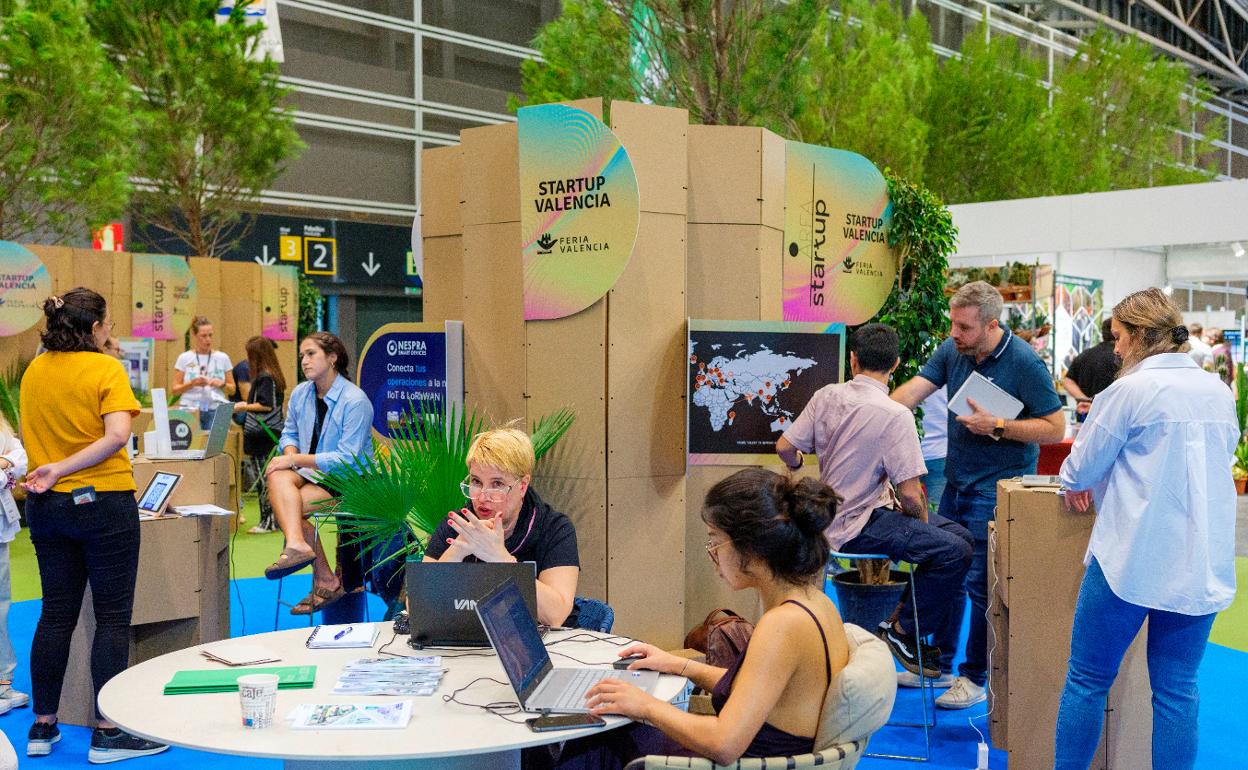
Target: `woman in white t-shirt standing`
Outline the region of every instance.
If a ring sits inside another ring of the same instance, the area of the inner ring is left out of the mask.
[[[190,325],[191,349],[179,355],[176,361],[172,390],[173,394],[180,396],[179,408],[199,410],[201,429],[209,429],[213,411],[218,404],[225,403],[235,391],[231,361],[226,353],[213,350],[213,325],[205,316],[195,316]]]

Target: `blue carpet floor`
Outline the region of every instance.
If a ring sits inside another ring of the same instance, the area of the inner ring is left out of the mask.
[[[1200,670],[1201,703],[1199,770],[1221,770],[1242,765],[1242,694],[1248,691],[1248,654],[1210,643]],[[923,765],[934,770],[967,770],[975,767],[978,737],[968,719],[987,735],[984,705],[961,712],[940,711],[933,736],[932,761]],[[28,707],[0,716],[0,727],[16,748],[23,768],[85,768],[90,732],[85,728],[62,726],[62,739],[48,758],[26,758],[25,735],[33,718]],[[273,630],[277,584],[259,577],[232,583],[231,620],[233,636]],[[30,692],[29,669],[25,664],[40,608],[39,600],[14,603],[9,618],[10,630],[20,659],[13,686],[24,692]],[[162,754],[133,761],[133,766],[145,770],[207,770],[220,764],[222,756],[174,748]],[[872,739],[871,750],[910,754],[923,753],[921,728],[885,727]],[[894,718],[919,722],[921,710],[918,691],[900,690]],[[279,770],[279,761],[229,757],[229,767],[241,770]],[[284,580],[283,599],[297,600],[309,590],[310,576],[302,575]],[[904,767],[903,763],[893,760],[866,758],[858,766],[864,770]],[[305,627],[307,620],[281,613],[278,628]],[[993,749],[989,765],[994,770],[1006,770],[1006,753]],[[380,601],[372,596],[368,611],[373,619],[381,618],[384,609]]]

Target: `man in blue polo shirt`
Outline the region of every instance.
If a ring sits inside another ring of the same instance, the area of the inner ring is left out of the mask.
[[[995,288],[980,280],[961,287],[950,300],[951,333],[916,376],[893,392],[892,398],[912,409],[942,385],[953,398],[972,372],[978,372],[1024,404],[1016,419],[1004,419],[971,402],[973,414],[957,416],[949,412],[946,486],[939,505],[939,515],[965,526],[973,536],[973,560],[966,577],[965,592],[971,599],[971,624],[964,661],[946,693],[936,700],[942,708],[967,708],[984,700],[987,675],[987,525],[994,515],[997,481],[1035,472],[1040,444],[1058,442],[1064,437],[1065,423],[1050,372],[1031,347],[999,324],[1003,301]],[[949,613],[947,626],[932,633],[933,644],[942,650],[941,673],[951,673],[953,656],[961,633],[962,613],[956,610]],[[959,596],[954,608],[962,606]]]

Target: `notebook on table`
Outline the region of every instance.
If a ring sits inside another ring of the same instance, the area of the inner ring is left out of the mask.
[[[408,600],[410,645],[418,649],[428,646],[439,647],[488,647],[489,642],[475,613],[477,600],[508,579],[515,581],[525,606],[531,614],[536,615],[536,566],[533,562],[504,563],[449,562],[414,562],[406,565],[405,582]]]
[[[352,624],[328,625],[318,625],[311,633],[304,645],[310,649],[361,648],[371,648],[376,642],[379,632],[377,624],[371,623],[356,623]]]
[[[611,668],[571,667],[554,667],[540,636],[537,625],[524,603],[516,583],[510,579],[477,602],[476,609],[480,622],[497,654],[523,710],[530,712],[555,713],[586,713],[585,692],[597,682],[609,678],[626,680],[649,694],[658,682],[659,672],[619,670]]]

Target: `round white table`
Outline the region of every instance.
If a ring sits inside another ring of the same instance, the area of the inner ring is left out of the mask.
[[[315,686],[307,690],[279,690],[273,727],[257,730],[243,728],[238,692],[163,696],[163,687],[178,670],[225,668],[199,654],[203,645],[173,652],[138,664],[109,681],[98,696],[102,714],[129,732],[154,741],[213,753],[283,759],[287,768],[303,770],[341,770],[354,764],[376,770],[388,764],[410,768],[518,768],[520,748],[566,741],[627,724],[630,720],[608,716],[606,727],[534,733],[521,721],[533,715],[520,712],[507,715],[519,725],[478,708],[444,701],[443,697],[481,676],[508,681],[496,655],[451,657],[466,651],[430,650],[418,654],[442,654],[446,673],[433,696],[390,697],[330,694],[345,662],[362,657],[377,657],[377,650],[393,637],[388,624],[381,624],[381,633],[374,649],[306,649],[307,628],[246,636],[246,642],[262,645],[283,659],[268,666],[316,664]],[[404,730],[292,730],[284,717],[301,703],[394,702],[412,700],[412,720]],[[617,646],[606,641],[558,643],[563,639],[586,631],[550,632],[545,639],[556,667],[581,665],[554,653],[562,652],[587,663],[606,663],[616,658]],[[516,702],[511,686],[483,680],[456,696],[467,703]],[[685,678],[662,675],[654,695],[671,702],[685,689]],[[384,649],[404,654],[416,654],[401,635]]]

